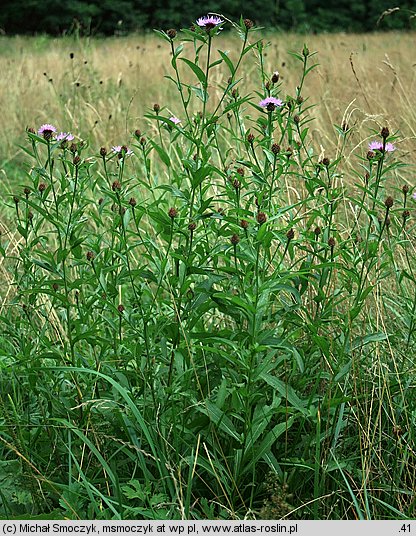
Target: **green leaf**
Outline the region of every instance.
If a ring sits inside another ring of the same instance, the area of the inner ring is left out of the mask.
[[[204,73],[200,67],[193,62],[191,61],[186,58],[180,58],[180,60],[184,62],[190,67],[204,87],[206,86],[206,77]]]

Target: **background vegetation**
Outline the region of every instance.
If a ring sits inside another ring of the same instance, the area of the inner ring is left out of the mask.
[[[200,15],[199,6],[191,0],[171,0],[167,2],[160,0],[121,0],[117,2],[110,0],[76,1],[64,3],[58,3],[51,0],[24,0],[18,4],[10,0],[4,0],[0,14],[0,26],[6,34],[25,33],[33,34],[46,33],[54,35],[76,32],[107,35],[120,34],[137,30],[158,28],[185,27]],[[392,29],[409,29],[414,27],[414,22],[411,17],[414,4],[408,0],[399,0],[393,4],[390,0],[367,1],[355,0],[328,0],[324,2],[317,0],[253,0],[248,3],[237,0],[211,0],[204,6],[207,11],[220,13],[234,20],[239,18],[241,14],[254,20],[257,24],[276,29],[306,32],[357,32]],[[383,12],[392,8],[399,8],[392,17],[387,17],[378,22]]]

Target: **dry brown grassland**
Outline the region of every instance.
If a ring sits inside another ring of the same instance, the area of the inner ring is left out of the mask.
[[[23,142],[25,128],[48,122],[89,141],[92,146],[127,143],[135,128],[146,128],[142,115],[157,102],[168,107],[171,112],[180,115],[179,100],[172,83],[163,78],[165,74],[172,74],[169,46],[153,35],[117,38],[82,40],[6,37],[0,39],[0,107],[2,115],[2,128],[0,132],[1,154],[0,164],[4,175],[9,163],[18,159],[21,151],[16,145]],[[415,163],[414,141],[416,134],[416,113],[414,105],[416,93],[416,66],[414,54],[414,33],[395,33],[363,35],[285,35],[265,34],[265,42],[271,43],[266,50],[266,67],[270,73],[277,70],[281,73],[283,95],[294,94],[300,75],[300,65],[288,54],[288,50],[301,50],[305,41],[311,51],[317,51],[316,59],[320,66],[309,75],[303,95],[318,106],[311,113],[315,119],[310,125],[317,149],[332,157],[336,151],[337,137],[333,125],[345,122],[354,129],[349,151],[362,148],[363,155],[372,131],[387,123],[391,132],[400,131],[400,138],[397,143],[401,159],[408,163]],[[256,61],[253,57],[242,66],[241,94],[256,89],[257,71]],[[237,53],[240,45],[238,39],[225,35],[215,39],[215,47]],[[219,68],[217,74],[219,82],[227,74]],[[188,43],[190,57],[192,53],[192,45]]]

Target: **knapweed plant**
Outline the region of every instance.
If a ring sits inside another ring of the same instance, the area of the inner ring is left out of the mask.
[[[400,162],[400,137],[384,126],[359,143],[348,169],[343,158],[354,130],[345,124],[333,130],[341,149],[337,155],[323,154],[315,145],[309,128],[319,110],[307,90],[307,75],[314,67],[315,53],[305,48],[290,53],[299,66],[299,85],[288,88],[276,70],[267,66],[264,43],[250,19],[236,24],[216,15],[200,17],[190,29],[157,32],[171,51],[171,74],[166,77],[175,94],[169,102],[159,102],[155,83],[155,102],[131,137],[112,147],[93,147],[76,132],[60,132],[66,125],[47,124],[27,129],[25,178],[7,202],[15,216],[1,238],[4,273],[1,324],[0,510],[3,516],[135,519],[262,519],[364,519],[407,518],[415,516],[415,394],[416,304],[413,193]],[[239,51],[221,51],[217,46],[218,34],[226,25],[242,38]],[[258,68],[257,88],[249,94],[245,87],[246,71]]]

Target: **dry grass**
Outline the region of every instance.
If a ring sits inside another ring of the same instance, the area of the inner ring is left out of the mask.
[[[0,55],[0,108],[2,112],[2,128],[0,134],[2,168],[8,170],[8,163],[18,160],[24,129],[28,126],[36,127],[45,122],[51,122],[88,140],[93,147],[128,142],[133,129],[145,127],[142,115],[156,102],[169,107],[172,112],[180,115],[179,100],[173,85],[162,77],[171,73],[169,46],[153,35],[78,41],[38,38],[1,38]],[[317,150],[332,156],[336,150],[337,138],[333,125],[345,121],[354,128],[351,150],[362,145],[364,153],[371,129],[387,124],[392,132],[400,130],[400,156],[406,162],[415,164],[416,113],[412,104],[416,86],[414,58],[410,52],[414,44],[414,35],[410,33],[364,35],[328,35],[308,36],[269,34],[264,39],[270,42],[266,58],[268,71],[280,70],[285,94],[294,94],[300,71],[298,62],[288,54],[288,50],[300,50],[305,40],[310,50],[317,51],[318,68],[309,75],[303,95],[318,105],[313,111],[315,119],[311,127]],[[256,89],[256,65],[254,60],[246,64],[240,91]],[[238,50],[239,40],[222,35],[215,43],[221,50]],[[219,71],[218,76],[225,79],[226,73]]]

